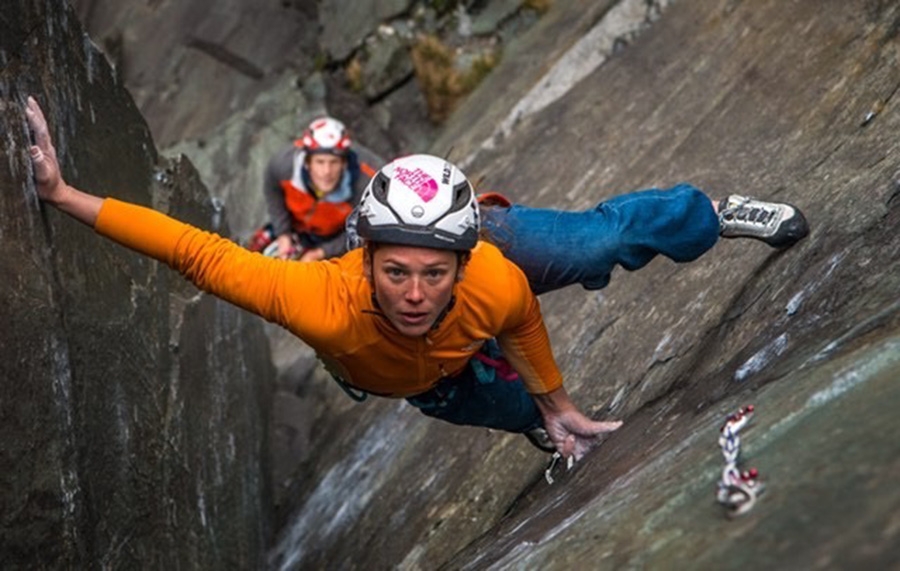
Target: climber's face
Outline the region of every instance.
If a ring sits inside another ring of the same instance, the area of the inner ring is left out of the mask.
[[[313,154],[308,159],[307,167],[312,184],[319,193],[326,194],[335,190],[340,182],[346,165],[346,159],[333,155],[321,153],[323,154]]]
[[[364,274],[372,286],[381,311],[401,334],[411,337],[417,337],[427,333],[449,305],[452,298],[455,283],[462,279],[463,273],[460,264],[460,255],[453,251],[400,245],[382,244],[365,249]]]

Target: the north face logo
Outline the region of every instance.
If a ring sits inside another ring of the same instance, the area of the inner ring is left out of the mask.
[[[394,172],[394,179],[402,183],[419,196],[424,202],[428,202],[436,196],[438,188],[437,182],[433,178],[420,168],[412,170],[397,166]]]

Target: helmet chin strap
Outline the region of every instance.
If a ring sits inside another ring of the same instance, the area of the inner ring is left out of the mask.
[[[456,300],[455,294],[452,294],[450,299],[448,303],[445,307],[441,312],[431,327],[429,331],[434,331],[438,329],[438,328],[449,312],[454,307]]]

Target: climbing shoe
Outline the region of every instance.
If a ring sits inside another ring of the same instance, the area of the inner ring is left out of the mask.
[[[760,240],[775,248],[788,248],[809,234],[808,224],[802,212],[797,207],[786,203],[766,202],[738,195],[732,195],[719,202],[720,236],[727,238],[751,238]]]
[[[524,432],[524,434],[532,445],[541,450],[548,453],[552,453],[556,452],[556,448],[549,436],[546,430],[542,427],[538,427]]]

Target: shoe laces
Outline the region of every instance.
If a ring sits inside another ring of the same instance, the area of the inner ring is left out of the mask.
[[[775,216],[775,210],[766,208],[758,203],[754,204],[747,198],[741,201],[729,206],[721,212],[721,217],[726,221],[730,221],[734,220],[753,224],[764,225],[768,225]]]

